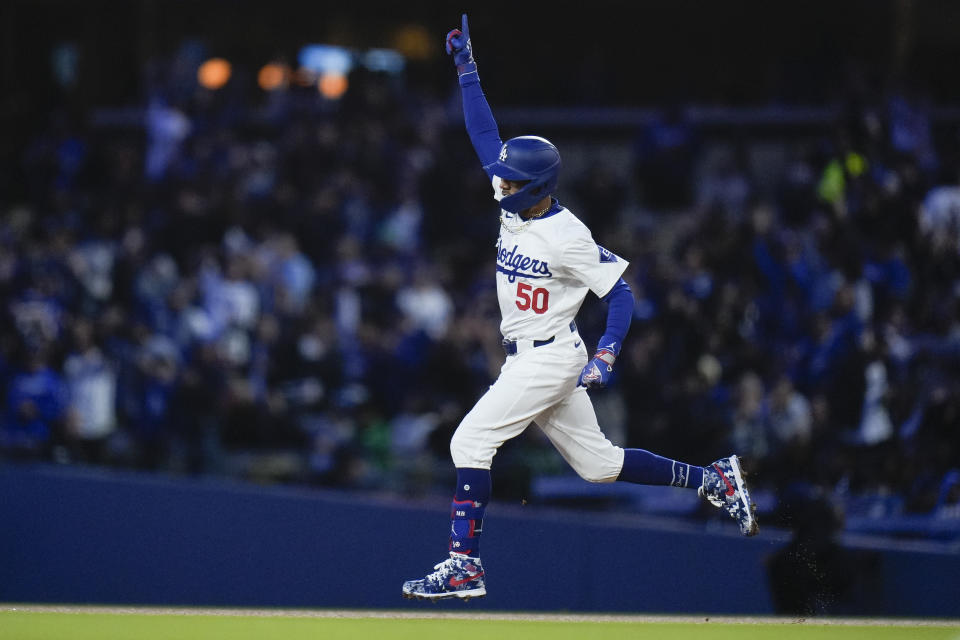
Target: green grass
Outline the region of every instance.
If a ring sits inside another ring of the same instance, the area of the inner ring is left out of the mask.
[[[15,640],[311,640],[368,639],[387,640],[447,638],[488,638],[492,640],[565,640],[606,639],[615,640],[707,638],[711,640],[737,640],[762,639],[789,640],[805,638],[848,640],[960,640],[960,626],[925,626],[921,627],[796,624],[734,624],[723,622],[698,624],[650,622],[613,622],[498,620],[351,618],[208,615],[153,615],[0,611],[0,640]]]

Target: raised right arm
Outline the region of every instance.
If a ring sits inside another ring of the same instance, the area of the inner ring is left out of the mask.
[[[497,161],[502,144],[497,125],[479,81],[476,64],[473,58],[467,15],[462,14],[462,29],[454,29],[447,34],[446,43],[446,51],[453,56],[456,64],[461,92],[465,125],[472,144],[488,177],[492,177],[492,165]]]

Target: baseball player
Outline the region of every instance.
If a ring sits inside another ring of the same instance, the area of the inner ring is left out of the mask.
[[[696,488],[711,503],[726,510],[738,523],[743,535],[755,535],[759,528],[737,456],[731,455],[704,468],[665,458],[641,449],[624,449],[609,442],[600,429],[587,389],[603,387],[608,381],[630,323],[634,302],[632,292],[622,276],[629,262],[595,243],[588,228],[553,196],[562,162],[555,146],[540,136],[523,136],[501,142],[498,128],[479,82],[466,15],[462,15],[462,28],[447,33],[445,50],[455,58],[467,131],[501,208],[499,234],[496,246],[496,278],[505,360],[497,379],[460,423],[449,445],[458,476],[452,504],[448,557],[424,578],[403,583],[403,597],[428,599],[481,597],[486,593],[479,543],[484,513],[491,494],[490,466],[499,447],[534,422],[581,477],[592,482],[624,481],[643,484]],[[608,306],[606,330],[591,358],[573,321],[589,290],[602,299]]]

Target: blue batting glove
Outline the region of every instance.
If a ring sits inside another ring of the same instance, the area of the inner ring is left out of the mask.
[[[467,15],[463,13],[462,18],[462,29],[452,29],[447,35],[445,47],[448,54],[452,54],[459,73],[475,70],[476,66],[472,54],[472,44],[470,39]]]
[[[583,386],[589,389],[594,389],[603,388],[608,383],[613,371],[613,367],[616,357],[612,351],[605,349],[600,349],[595,353],[593,357],[583,369],[579,377],[577,386]]]

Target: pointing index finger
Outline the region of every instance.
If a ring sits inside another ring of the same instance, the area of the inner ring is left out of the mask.
[[[463,34],[464,40],[469,40],[470,36],[469,35],[469,31],[467,15],[465,12],[462,16],[462,26],[461,30]]]

